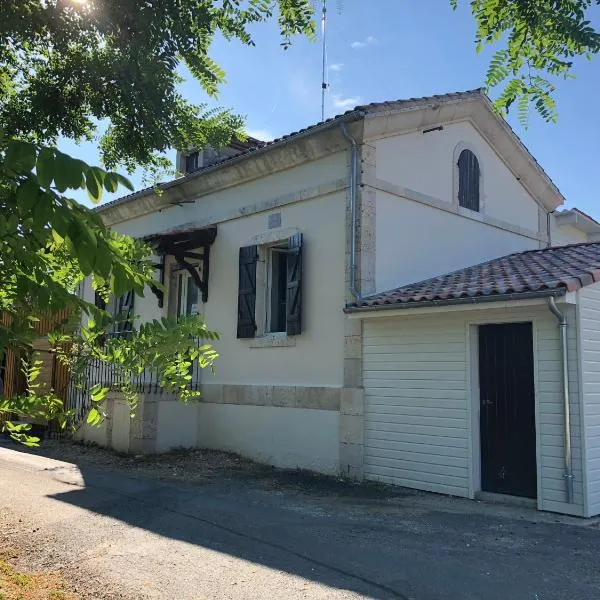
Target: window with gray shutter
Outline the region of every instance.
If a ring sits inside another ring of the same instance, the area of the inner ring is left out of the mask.
[[[238,305],[237,338],[255,338],[256,326],[255,310],[256,306],[256,272],[258,257],[258,247],[255,245],[240,248],[239,255],[239,272]]]
[[[478,159],[472,151],[465,149],[460,154],[458,161],[459,184],[458,189],[458,194],[459,206],[478,212],[480,209],[480,171]]]

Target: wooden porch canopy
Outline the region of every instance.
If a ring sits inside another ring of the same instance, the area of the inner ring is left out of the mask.
[[[217,235],[217,226],[200,228],[183,228],[161,233],[151,234],[143,239],[154,248],[155,253],[161,258],[161,262],[155,266],[160,272],[161,285],[165,283],[165,259],[167,255],[173,256],[179,266],[187,270],[201,291],[203,303],[208,301],[209,263],[210,249]],[[164,295],[162,290],[154,287],[153,292],[157,296],[159,306],[163,307]],[[202,278],[194,264],[189,263],[189,259],[202,261]]]

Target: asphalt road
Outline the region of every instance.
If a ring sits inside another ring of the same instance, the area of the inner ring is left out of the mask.
[[[80,582],[89,577],[132,598],[199,599],[309,599],[392,598],[424,600],[598,600],[600,596],[600,531],[599,524],[541,514],[529,509],[498,507],[414,492],[388,494],[371,489],[348,492],[348,486],[314,479],[295,486],[283,477],[277,486],[257,479],[217,477],[204,485],[160,482],[83,464],[73,465],[0,447],[0,532],[5,540],[23,543],[36,565],[64,569]]]

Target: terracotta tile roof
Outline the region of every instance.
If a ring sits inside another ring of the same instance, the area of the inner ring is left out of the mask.
[[[594,242],[555,247],[516,253],[416,283],[407,285],[366,298],[348,308],[379,308],[387,306],[401,308],[439,304],[451,304],[461,300],[502,300],[509,296],[513,299],[530,296],[534,294],[545,295],[555,292],[559,294],[577,290],[584,286],[600,281],[600,243]]]

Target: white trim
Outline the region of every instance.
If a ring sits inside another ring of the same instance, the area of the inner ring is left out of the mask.
[[[484,187],[484,168],[482,162],[474,145],[467,141],[460,141],[455,147],[453,153],[453,190],[452,201],[453,205],[457,207],[458,211],[461,216],[466,216],[485,215],[486,201],[486,197]],[[477,212],[459,205],[459,171],[458,162],[460,155],[465,150],[469,150],[476,158],[479,170],[479,209]],[[465,214],[461,211],[467,211]],[[486,220],[480,219],[484,222]]]
[[[270,230],[254,236],[249,239],[247,244],[243,245],[271,245],[281,243],[285,241],[290,237],[300,232],[300,230],[296,227],[292,227],[283,229],[279,228]]]
[[[286,347],[292,347],[296,346],[296,336],[289,336],[284,332],[278,332],[276,333],[267,333],[261,337],[257,337],[249,339],[249,348],[263,348]]]
[[[254,338],[249,338],[245,340],[250,348],[287,347],[296,346],[295,336],[288,337],[286,332],[270,332],[271,278],[271,248],[279,246],[284,243],[291,237],[301,231],[297,227],[290,228],[270,230],[254,236],[248,241],[248,245],[257,245],[258,256],[256,278],[256,295],[255,314],[256,330]]]
[[[588,480],[587,445],[585,421],[584,380],[583,353],[583,339],[581,325],[581,305],[578,301],[576,308],[575,315],[575,323],[570,326],[576,328],[577,364],[578,379],[579,381],[578,390],[580,430],[581,450],[582,488],[583,490],[583,515],[587,517],[591,516],[589,510]],[[580,289],[576,293],[579,300],[580,293]]]
[[[408,317],[425,314],[433,314],[445,312],[477,311],[488,310],[501,310],[515,308],[546,305],[546,298],[535,298],[533,299],[508,301],[486,302],[467,304],[444,305],[440,306],[424,307],[420,308],[371,310],[351,312],[346,315],[350,318],[354,319],[377,318],[384,318],[401,316]],[[564,297],[556,299],[558,304],[562,303]]]
[[[348,183],[345,179],[341,178],[299,191],[293,192],[231,210],[225,210],[226,203],[223,203],[223,213],[192,221],[179,224],[172,229],[178,229],[188,227],[206,227],[283,207],[288,205],[310,200],[346,190]],[[161,195],[145,196],[140,199],[141,203],[127,202],[114,206],[114,212],[110,206],[103,212],[99,212],[106,226],[119,225],[146,215],[171,209],[178,209],[177,202],[200,201],[202,197],[219,192],[220,188],[209,190],[200,194],[185,193],[178,188],[173,188],[168,195],[166,189]]]
[[[542,487],[542,479],[543,475],[541,458],[542,456],[541,426],[540,409],[540,380],[538,363],[539,347],[540,347],[538,317],[533,317],[532,322],[533,363],[534,377],[534,392],[535,414],[536,455],[537,487],[537,508],[542,511],[544,502]]]
[[[523,315],[511,315],[506,317],[489,319],[479,318],[466,321],[467,338],[475,337],[478,343],[474,344],[472,339],[466,349],[471,354],[467,361],[468,370],[470,370],[469,389],[467,396],[469,421],[469,438],[470,450],[469,489],[476,493],[481,490],[481,467],[479,430],[480,426],[478,365],[479,361],[478,351],[479,325],[521,323],[531,323],[532,333],[533,359],[534,394],[536,449],[537,508],[542,511],[542,479],[540,418],[539,409],[538,350],[539,346],[538,335],[538,317]]]
[[[469,498],[474,499],[481,490],[481,457],[480,434],[480,413],[478,347],[478,326],[466,323],[467,347],[469,355],[466,362],[467,368],[467,408],[468,422],[467,426],[470,433],[468,440]]]

